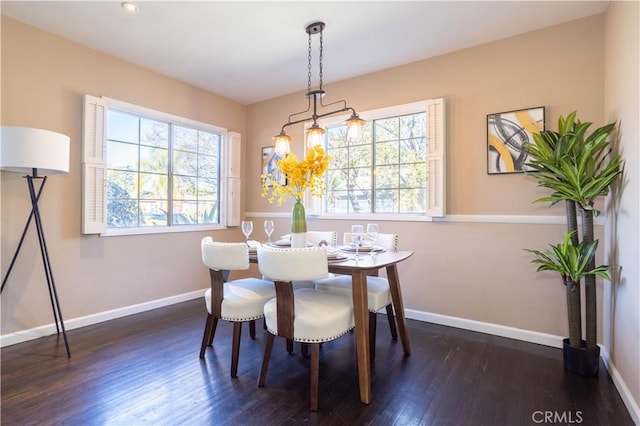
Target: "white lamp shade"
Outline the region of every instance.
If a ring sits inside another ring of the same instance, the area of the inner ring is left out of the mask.
[[[48,130],[22,127],[2,126],[0,138],[0,168],[7,171],[25,173],[31,173],[32,169],[36,169],[44,174],[61,173],[69,173],[70,140],[68,136]]]

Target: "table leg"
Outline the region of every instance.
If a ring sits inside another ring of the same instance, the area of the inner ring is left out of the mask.
[[[368,315],[368,305],[366,275],[365,271],[354,271],[352,274],[352,289],[354,312],[355,329],[356,349],[359,380],[360,398],[362,403],[369,404],[371,400],[371,376],[369,354],[370,350],[369,346]]]
[[[398,276],[397,265],[393,264],[386,267],[387,277],[390,287],[391,295],[399,332],[403,348],[405,354],[410,355],[410,345],[405,323],[405,318],[403,302]]]

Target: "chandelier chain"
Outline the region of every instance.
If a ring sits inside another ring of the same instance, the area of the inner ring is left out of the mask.
[[[319,90],[322,90],[323,80],[323,32],[321,29],[320,34],[320,39],[319,60]]]
[[[309,33],[308,40],[308,92],[311,91],[312,68],[312,48],[311,33]]]

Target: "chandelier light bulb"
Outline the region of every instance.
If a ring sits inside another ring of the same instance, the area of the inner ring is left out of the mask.
[[[293,138],[282,131],[279,135],[277,135],[272,138],[275,142],[275,146],[274,148],[275,152],[278,156],[283,157],[290,152],[290,142]]]
[[[325,129],[321,128],[316,122],[311,127],[307,129],[306,133],[307,139],[307,147],[312,148],[318,145],[323,145],[324,139],[324,134],[326,133]]]
[[[139,10],[138,6],[133,3],[129,2],[123,2],[121,5],[125,10],[131,13],[134,13],[138,11]]]
[[[354,112],[349,119],[344,122],[347,127],[347,138],[348,142],[353,143],[358,143],[362,141],[362,128],[366,123],[366,121],[362,119]]]
[[[362,141],[362,134],[360,126],[349,126],[347,132],[347,138],[348,142],[353,143],[358,143]]]

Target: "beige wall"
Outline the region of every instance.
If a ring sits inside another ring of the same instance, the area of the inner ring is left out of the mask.
[[[636,422],[640,424],[640,218],[640,172],[637,167],[640,162],[640,55],[640,2],[611,2],[606,15],[605,50],[606,77],[605,82],[605,113],[607,120],[619,122],[619,151],[627,165],[623,184],[608,201],[608,211],[618,212],[608,215],[606,242],[608,263],[622,266],[621,273],[613,279],[612,287],[607,287],[604,306],[604,344],[617,371],[624,379],[635,404]]]
[[[524,248],[542,249],[561,240],[565,227],[561,224],[537,224],[527,216],[564,216],[564,206],[532,205],[533,200],[549,193],[537,189],[535,180],[522,174],[488,175],[486,171],[486,115],[490,113],[545,105],[548,128],[556,129],[557,116],[577,109],[582,119],[603,123],[603,19],[601,15],[352,79],[327,86],[326,102],[346,97],[350,105],[362,111],[437,97],[447,97],[448,129],[447,213],[464,220],[480,220],[480,223],[438,222],[382,222],[380,231],[399,233],[400,247],[415,250],[414,256],[400,266],[406,308],[562,336],[567,335],[565,301],[560,278],[550,273],[536,273]],[[305,109],[303,92],[249,106],[247,152],[256,154],[248,159],[246,210],[260,221],[265,215],[288,211],[289,207],[278,208],[260,197],[258,152],[261,146],[267,145],[291,112]],[[347,230],[352,221],[310,219],[311,229]],[[294,138],[293,149],[302,154],[303,128],[299,126],[290,133]],[[481,223],[495,219],[499,215],[508,215],[507,221],[528,221],[534,223]],[[276,221],[276,234],[288,232],[286,217]],[[602,227],[597,227],[597,235],[602,236]]]
[[[81,163],[82,95],[89,94],[113,98],[245,133],[245,107],[221,97],[138,67],[2,16],[2,124],[44,128],[68,135],[71,139],[71,162],[69,175],[52,175],[42,196],[41,209],[55,280],[66,320],[206,288],[208,277],[200,262],[199,240],[206,233],[196,232],[102,238],[81,235]],[[34,227],[32,227],[2,296],[2,334],[52,323],[52,315]],[[25,181],[19,174],[2,172],[2,213],[1,218],[2,272],[4,277],[30,209]],[[238,238],[238,230],[217,233],[217,239]]]
[[[629,7],[637,14],[637,6],[615,6],[609,14],[581,20],[325,86],[328,101],[344,98],[361,111],[437,97],[447,97],[449,151],[447,205],[451,222],[381,222],[382,231],[399,233],[401,248],[414,249],[415,255],[399,267],[406,306],[411,312],[431,313],[561,336],[568,334],[561,280],[552,274],[536,272],[523,248],[542,248],[561,239],[564,224],[544,224],[546,217],[563,218],[563,208],[530,203],[547,192],[537,189],[533,179],[520,174],[489,177],[486,172],[486,117],[488,113],[545,105],[548,128],[556,128],[557,117],[578,109],[579,116],[598,125],[621,116],[631,123],[638,111],[627,105],[633,95],[625,93],[627,84],[639,71],[627,68],[628,52],[637,56],[637,21],[634,45],[619,53],[613,49],[628,37],[617,30],[619,23],[634,27],[625,16]],[[264,216],[276,216],[276,235],[287,232],[289,206],[279,208],[260,197],[260,147],[268,145],[290,113],[306,108],[302,92],[246,107],[38,30],[2,16],[2,125],[42,127],[70,135],[72,143],[70,175],[51,176],[42,206],[54,270],[66,319],[75,318],[194,291],[207,286],[207,276],[199,261],[199,232],[104,238],[80,235],[80,151],[82,94],[106,96],[225,127],[243,133],[244,171],[244,211],[256,219],[258,236]],[[611,300],[611,322],[606,345],[638,402],[638,349],[621,341],[638,335],[638,176],[635,170],[629,177],[636,197],[625,201],[630,216],[619,220],[607,254],[632,268]],[[30,235],[2,299],[2,335],[53,322],[34,235]],[[2,272],[6,270],[29,210],[24,181],[18,175],[2,172],[1,233]],[[638,165],[637,118],[634,127],[624,124],[623,148],[634,170]],[[352,221],[310,219],[310,228],[345,231]],[[241,238],[237,229],[215,233],[222,241]],[[611,76],[605,79],[605,47],[612,50]],[[291,132],[298,144],[293,149],[301,155],[302,129],[300,125]],[[605,99],[605,84],[616,89],[616,95]],[[603,227],[597,226],[596,237],[603,237]],[[629,294],[628,304],[615,298]]]

